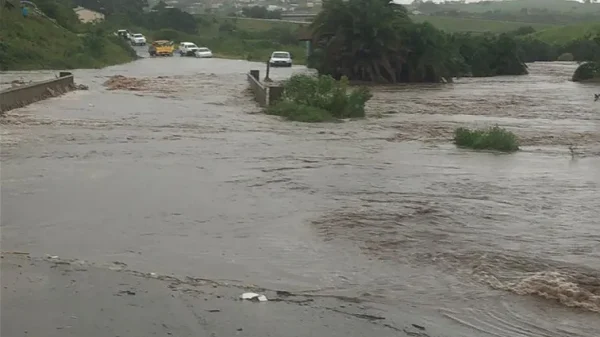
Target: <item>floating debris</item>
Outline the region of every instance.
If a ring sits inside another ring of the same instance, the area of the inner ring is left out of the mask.
[[[247,292],[249,293],[244,293],[241,295],[241,299],[244,300],[249,300],[253,301],[264,302],[268,301],[267,297],[264,295],[259,294],[255,293]]]
[[[131,77],[127,77],[122,75],[116,75],[110,77],[104,84],[108,90],[125,90],[136,91],[145,90],[148,80]]]

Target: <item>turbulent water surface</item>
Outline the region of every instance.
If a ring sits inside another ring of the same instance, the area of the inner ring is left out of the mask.
[[[245,72],[263,65],[239,61],[174,58],[144,60],[101,70],[75,70],[76,82],[89,85],[90,91],[78,91],[10,112],[2,124],[2,249],[63,256],[99,262],[121,261],[138,270],[230,280],[273,288],[357,297],[394,322],[414,316],[439,336],[600,336],[600,103],[593,103],[593,95],[600,87],[569,82],[574,63],[531,64],[529,76],[459,80],[449,85],[377,87],[368,106],[369,116],[366,120],[314,125],[291,123],[261,114],[246,89]],[[522,152],[508,155],[460,150],[451,144],[452,130],[459,126],[488,126],[496,124],[512,129],[522,139]],[[109,90],[102,84],[115,74],[138,78]],[[5,73],[2,77],[5,83],[41,74]],[[272,70],[276,80],[302,68]]]

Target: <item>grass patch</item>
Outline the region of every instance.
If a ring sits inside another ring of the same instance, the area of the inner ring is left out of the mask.
[[[284,91],[282,100],[267,109],[266,114],[281,116],[289,120],[304,122],[324,122],[347,118],[361,118],[365,116],[365,104],[371,97],[371,93],[366,87],[350,88],[347,77],[337,81],[330,76],[323,75],[317,76],[300,74],[293,76],[284,83]]]
[[[43,18],[32,15],[27,18],[23,18],[18,10],[1,10],[0,31],[0,70],[62,69],[85,68],[98,68],[109,65],[128,62],[135,59],[135,52],[124,42],[101,31],[93,31],[83,34],[77,34],[65,28],[58,26]]]
[[[505,152],[514,152],[519,150],[519,142],[517,136],[513,133],[497,126],[491,128],[482,130],[471,130],[467,128],[459,128],[455,130],[454,137],[454,142],[457,146],[479,150],[493,150]]]

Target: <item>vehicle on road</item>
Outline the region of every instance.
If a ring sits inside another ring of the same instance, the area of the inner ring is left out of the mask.
[[[181,42],[179,46],[179,52],[180,56],[196,56],[195,53],[199,48],[197,45],[191,42]]]
[[[146,39],[143,35],[139,33],[134,33],[136,34],[131,34],[130,40],[132,45],[146,45]]]
[[[130,40],[131,36],[130,32],[128,30],[124,29],[121,29],[116,32],[116,35],[126,40]]]
[[[159,40],[152,42],[149,46],[148,51],[151,57],[152,56],[173,56],[174,50],[174,44],[172,41],[164,40]]]
[[[285,51],[276,51],[272,53],[272,54],[269,61],[269,64],[274,67],[280,66],[287,67],[291,67],[292,65],[292,58],[290,53]]]
[[[199,47],[195,52],[195,56],[199,58],[212,58],[213,56],[212,52],[209,48],[203,47]]]

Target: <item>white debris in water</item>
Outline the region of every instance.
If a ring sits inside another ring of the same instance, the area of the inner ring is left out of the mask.
[[[264,295],[259,294],[255,293],[247,292],[249,293],[244,293],[241,295],[241,299],[246,300],[252,300],[261,302],[265,302],[268,301],[267,297]]]

